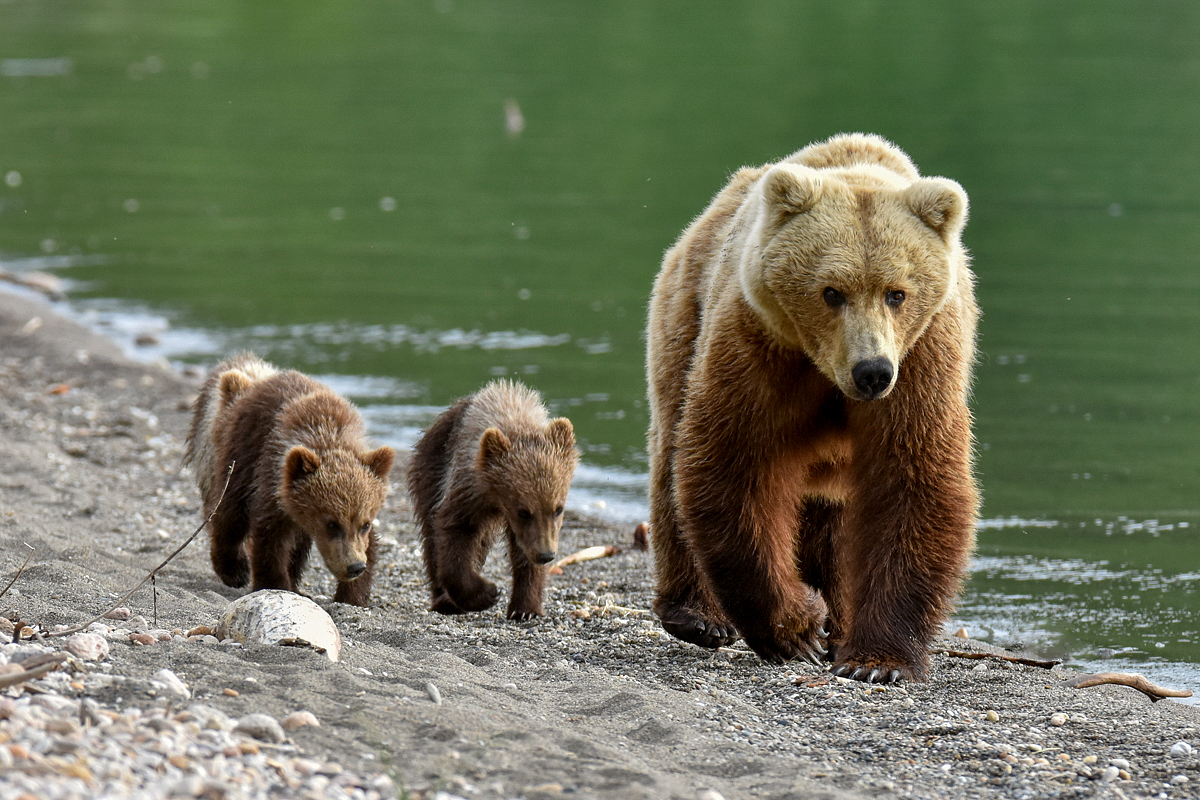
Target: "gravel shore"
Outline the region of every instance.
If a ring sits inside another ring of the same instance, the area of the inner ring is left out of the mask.
[[[127,359],[113,343],[74,324],[31,297],[0,294],[0,588],[17,572],[32,546],[30,562],[1,600],[0,681],[53,653],[69,652],[53,671],[0,692],[0,799],[101,797],[526,798],[900,798],[1197,797],[1200,782],[1200,710],[1113,685],[1074,690],[1060,684],[1077,673],[1012,663],[984,644],[950,637],[936,643],[930,682],[878,688],[838,679],[805,664],[764,665],[741,644],[712,653],[667,637],[651,614],[651,557],[630,547],[633,529],[571,516],[564,531],[562,553],[593,545],[620,545],[619,555],[571,566],[550,581],[544,619],[518,624],[503,619],[504,599],[490,612],[450,618],[428,612],[418,542],[397,469],[391,499],[380,516],[382,544],[372,607],[363,609],[331,603],[334,584],[316,558],[303,586],[335,619],[344,642],[337,664],[308,649],[225,644],[203,631],[240,592],[221,585],[207,564],[207,538],[203,534],[113,615],[73,637],[47,637],[58,626],[78,625],[105,611],[187,538],[200,522],[198,492],[180,461],[196,379]],[[506,593],[509,581],[498,551],[488,569]],[[973,660],[946,651],[990,654]]]

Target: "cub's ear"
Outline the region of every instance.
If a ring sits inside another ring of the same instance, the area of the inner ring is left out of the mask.
[[[383,446],[373,451],[367,452],[360,457],[365,466],[378,477],[382,480],[386,480],[394,461],[395,452],[391,447]]]
[[[285,463],[284,472],[284,480],[285,484],[297,481],[315,472],[321,466],[321,459],[317,454],[308,448],[301,445],[296,445],[288,452]]]
[[[480,467],[485,467],[494,463],[510,449],[511,444],[508,438],[497,428],[487,428],[481,437],[477,462]]]
[[[784,163],[773,166],[763,178],[763,195],[768,207],[782,214],[797,214],[807,212],[816,204],[822,195],[823,187],[821,176],[814,170],[797,164]]]
[[[551,421],[547,429],[547,436],[549,440],[555,447],[564,452],[572,451],[575,447],[575,440],[572,423],[566,417],[560,417]]]
[[[218,383],[219,409],[227,408],[251,385],[252,381],[245,373],[238,369],[231,369],[224,372],[219,376]]]
[[[904,196],[910,210],[929,227],[947,241],[957,238],[966,222],[968,207],[967,194],[957,182],[944,178],[925,178],[915,182],[904,191]]]

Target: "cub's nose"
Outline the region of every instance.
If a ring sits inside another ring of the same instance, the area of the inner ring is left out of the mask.
[[[553,561],[556,555],[556,551],[544,551],[537,553],[535,559],[538,564],[545,564]]]
[[[346,576],[348,580],[352,580],[360,576],[366,571],[367,567],[366,563],[360,561],[356,561],[348,565],[346,569]]]
[[[879,357],[858,362],[852,369],[852,378],[863,399],[874,399],[886,391],[890,386],[894,376],[894,369],[891,363],[887,358]]]

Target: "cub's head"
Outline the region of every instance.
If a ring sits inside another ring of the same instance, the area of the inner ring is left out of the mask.
[[[530,561],[536,564],[545,564],[553,560],[557,552],[565,502],[579,456],[571,423],[567,418],[556,418],[543,431],[510,439],[497,428],[487,428],[480,441],[477,464],[489,495],[501,508],[507,525],[518,545]]]
[[[767,170],[743,207],[746,240],[738,269],[742,292],[772,335],[786,346],[802,349],[826,377],[851,399],[870,400],[886,397],[896,382],[902,359],[923,332],[965,273],[966,257],[959,238],[967,215],[967,196],[956,182],[942,178],[908,179],[879,166],[857,165],[851,168],[814,170],[796,163],[780,163]]]
[[[363,454],[341,449],[319,453],[298,444],[288,451],[277,496],[287,514],[313,539],[328,569],[340,581],[351,581],[363,574],[368,566],[368,553],[373,537],[373,522],[384,502],[388,488],[387,478],[394,459],[394,450],[385,446]]]

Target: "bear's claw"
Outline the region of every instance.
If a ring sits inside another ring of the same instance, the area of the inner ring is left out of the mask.
[[[843,664],[833,668],[831,672],[834,676],[852,679],[868,683],[891,684],[899,682],[902,677],[901,669],[893,669],[885,674],[881,668],[865,666],[855,666],[851,664]]]
[[[736,630],[729,624],[706,619],[693,610],[682,608],[677,608],[660,616],[663,629],[676,638],[706,648],[714,649],[731,644],[737,637]]]

